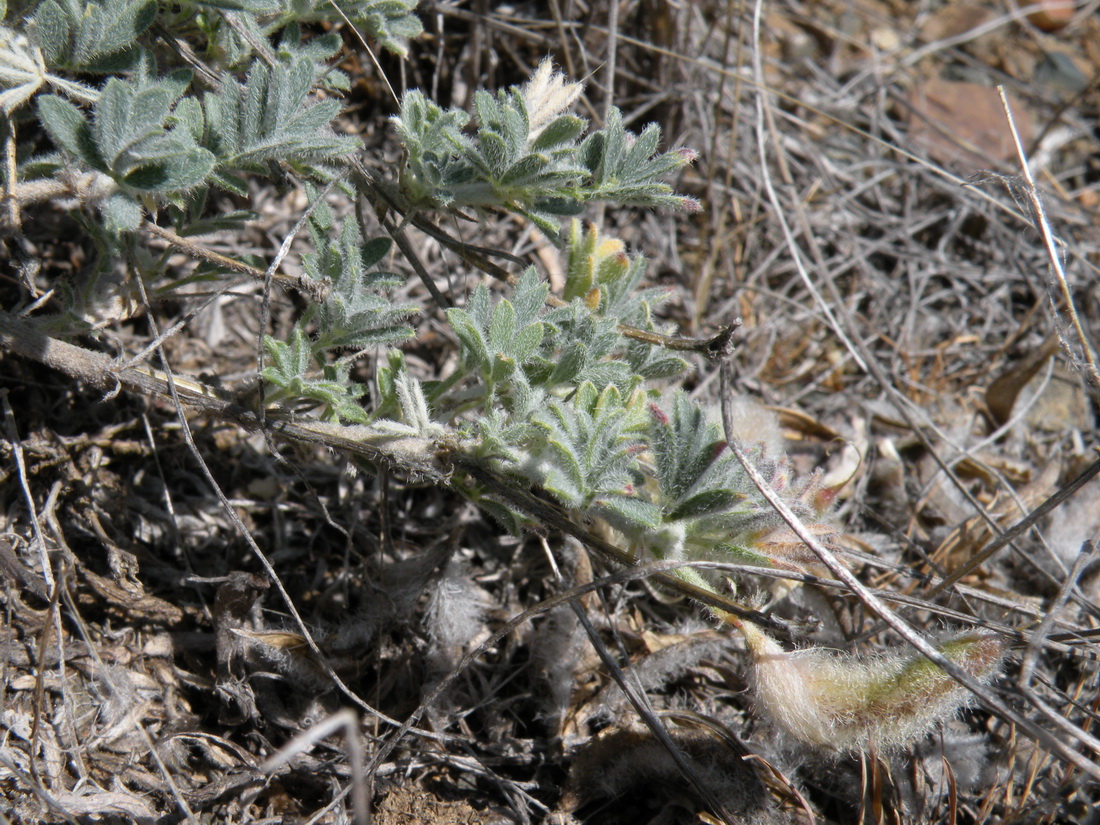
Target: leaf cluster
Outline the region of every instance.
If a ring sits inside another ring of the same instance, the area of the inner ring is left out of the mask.
[[[200,144],[202,133],[202,111],[196,99],[182,96],[191,81],[191,72],[182,69],[157,79],[149,63],[143,63],[129,82],[110,77],[95,104],[90,122],[80,108],[57,95],[44,95],[39,101],[39,114],[47,131],[56,143],[86,167],[110,179],[109,194],[100,205],[107,228],[115,232],[135,229],[143,215],[142,194],[170,196],[201,184],[214,171],[215,155]]]
[[[312,213],[309,224],[315,251],[303,255],[303,267],[309,279],[328,288],[325,300],[311,304],[290,331],[287,342],[266,335],[264,345],[273,363],[262,372],[274,390],[267,400],[273,404],[290,399],[320,405],[322,419],[364,422],[369,419],[359,402],[368,387],[349,381],[350,362],[366,348],[402,342],[414,334],[407,321],[418,309],[412,304],[393,304],[385,294],[404,280],[393,273],[371,270],[383,261],[390,249],[390,239],[376,238],[364,243],[355,221],[346,220],[338,236],[334,238],[334,224],[328,209],[321,206]],[[332,360],[332,355],[351,352],[348,356]]]
[[[194,15],[196,10],[233,13],[232,22],[218,13],[200,22],[213,47],[228,55],[234,64],[251,54],[257,41],[288,24],[307,23],[339,24],[348,21],[363,35],[375,41],[388,51],[403,57],[407,54],[407,42],[423,33],[423,25],[415,13],[419,0],[344,0],[336,4],[329,0],[203,0],[181,4],[181,16]]]
[[[448,320],[460,343],[460,354],[463,373],[476,373],[485,384],[484,403],[491,406],[495,398],[498,386],[509,379],[528,385],[526,371],[540,352],[547,326],[539,319],[549,291],[533,269],[528,269],[520,279],[513,300],[502,299],[492,304],[486,284],[480,284],[475,290],[465,308],[453,308],[447,311]]]
[[[102,73],[122,71],[131,68],[138,60],[140,53],[138,39],[151,25],[157,16],[157,4],[151,0],[128,2],[120,0],[94,0],[90,2],[75,0],[46,0],[38,4],[28,22],[28,33],[43,51],[47,64],[60,71]]]
[[[447,379],[431,384],[427,390],[439,420],[457,432],[463,448],[524,485],[541,488],[571,512],[584,519],[600,519],[616,528],[634,547],[662,557],[695,560],[734,559],[755,564],[792,567],[791,552],[775,535],[781,524],[735,458],[705,409],[679,390],[662,403],[652,379],[682,372],[684,362],[645,344],[637,345],[624,336],[621,325],[627,318],[653,331],[652,304],[666,297],[659,291],[638,289],[645,262],[627,255],[621,242],[573,224],[564,260],[566,306],[547,306],[548,287],[531,268],[519,279],[511,296],[494,295],[485,284],[478,285],[463,308],[451,308],[446,314],[459,346],[459,364]],[[765,456],[762,446],[744,445],[758,466],[803,517],[820,518],[816,477],[795,484],[785,458]],[[497,501],[495,512],[515,526],[523,517]]]
[[[256,178],[331,180],[362,141],[331,126],[341,109],[340,92],[349,88],[349,79],[331,64],[343,45],[336,32],[304,38],[300,23],[327,20],[338,14],[328,0],[232,0],[162,4],[138,0],[44,0],[0,30],[0,107],[25,145],[33,145],[40,129],[56,149],[42,155],[19,155],[14,188],[18,199],[33,202],[42,191],[57,193],[59,207],[73,210],[97,253],[76,282],[59,291],[65,318],[84,318],[77,296],[99,294],[103,276],[125,270],[149,279],[162,274],[167,256],[155,261],[132,234],[146,219],[170,223],[180,236],[242,226],[238,217],[210,214],[219,191],[248,199]],[[331,251],[348,247],[347,236],[318,247],[324,278],[334,283],[332,299],[316,311],[313,321],[332,331],[333,340],[311,342],[293,333],[279,353],[277,374],[285,383],[319,352],[366,346],[363,297],[385,287],[366,276],[359,256]],[[405,38],[421,31],[413,0],[364,0],[350,5],[351,19],[374,21],[367,27],[390,49],[402,51]],[[306,397],[336,402],[337,390],[307,383],[294,386]],[[225,277],[207,265],[196,277]],[[157,285],[158,294],[184,284]],[[335,272],[336,260],[347,270]]]
[[[285,14],[291,14],[295,20],[306,22],[323,22],[336,23],[343,19],[340,12],[365,34],[388,50],[403,57],[407,54],[407,42],[423,33],[423,25],[415,12],[419,0],[345,0],[339,3],[339,12],[329,0],[294,0],[290,3],[276,3],[278,7],[286,8]]]
[[[341,108],[336,100],[311,103],[309,97],[318,68],[313,60],[290,52],[272,67],[257,60],[243,83],[229,79],[219,91],[208,91],[201,97],[187,93],[194,74],[184,68],[159,77],[147,54],[129,80],[110,77],[94,104],[90,117],[60,94],[40,97],[37,111],[50,137],[81,167],[100,173],[106,180],[106,202],[99,204],[109,229],[119,232],[136,228],[147,205],[163,201],[183,206],[186,194],[200,187],[218,186],[244,196],[248,188],[241,174],[270,174],[267,164],[276,160],[309,175],[316,165],[345,157],[360,145],[356,138],[336,135],[329,125]]]
[[[531,440],[530,455],[521,470],[570,509],[604,519],[614,526],[637,533],[639,528],[654,528],[660,524],[658,507],[635,494],[646,481],[638,457],[646,448],[645,393],[637,389],[626,398],[613,383],[599,391],[592,382],[584,381],[569,400],[552,399],[546,409],[534,417],[532,423],[536,429]]]
[[[771,507],[757,493],[755,487],[731,452],[717,425],[707,419],[706,411],[679,389],[673,395],[665,408],[652,403],[650,432],[657,493],[655,497],[661,501],[663,523],[674,535],[683,536],[682,545],[662,548],[663,552],[674,557],[705,558],[735,558],[758,564],[777,563],[760,544],[759,540],[780,523]],[[801,517],[813,517],[819,514],[802,505],[802,488],[792,488],[786,463],[781,457],[767,457],[760,446],[746,445],[758,467],[774,486],[785,491]]]
[[[153,2],[121,0],[44,0],[25,16],[20,27],[0,26],[0,106],[8,116],[37,98],[36,116],[61,154],[27,160],[18,171],[25,180],[44,173],[71,180],[74,173],[92,173],[98,178],[80,193],[84,205],[98,209],[110,234],[133,230],[149,210],[171,205],[177,217],[195,212],[184,206],[203,202],[212,188],[247,194],[247,177],[268,176],[279,167],[306,177],[330,177],[330,168],[361,146],[357,138],[336,134],[330,124],[340,111],[339,99],[317,100],[315,89],[342,90],[348,88],[348,78],[328,64],[342,45],[338,34],[329,34],[302,41],[299,23],[331,19],[337,13],[327,0],[184,2],[162,8]],[[364,0],[349,5],[350,18],[363,23],[388,48],[402,52],[406,38],[422,31],[413,0]],[[195,53],[190,41],[164,49],[169,32],[207,38],[199,83],[191,67],[159,68],[153,54]],[[88,76],[107,76],[99,86],[88,85]]]
[[[311,103],[310,95],[321,64],[316,56],[308,56],[297,50],[283,50],[274,66],[255,60],[243,82],[229,80],[219,92],[209,92],[204,95],[203,107],[206,117],[204,132],[206,144],[217,159],[214,181],[221,186],[242,195],[248,191],[244,176],[265,174],[269,163],[278,161],[308,175],[315,165],[334,163],[357,149],[361,143],[355,137],[336,135],[329,124],[339,113],[340,103],[333,99]],[[335,51],[337,43],[331,40],[329,44]]]
[[[580,84],[566,84],[546,61],[528,84],[493,93],[476,92],[474,131],[469,133],[470,115],[458,109],[443,109],[416,90],[406,93],[394,122],[407,154],[401,185],[412,206],[432,208],[500,208],[529,218],[552,237],[557,237],[562,216],[578,215],[589,202],[602,201],[647,207],[698,208],[694,201],[675,194],[665,178],[695,158],[690,150],[659,152],[660,128],[652,123],[637,137],[624,129],[620,112],[613,107],[605,128],[584,135],[588,122],[566,110],[581,92]]]

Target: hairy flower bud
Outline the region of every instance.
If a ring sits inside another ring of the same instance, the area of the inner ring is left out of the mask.
[[[583,91],[583,84],[579,83],[567,82],[563,74],[554,71],[552,59],[546,58],[540,64],[530,81],[522,87],[522,91],[529,120],[529,141],[534,141],[550,123],[562,113],[570,108]]]
[[[928,732],[934,725],[949,718],[970,699],[968,690],[919,653],[858,657],[813,649],[788,652],[756,625],[746,622],[741,627],[753,661],[752,669],[758,706],[778,727],[804,743],[845,752],[904,746]],[[988,679],[996,672],[1005,649],[1004,641],[989,633],[970,632],[944,641],[937,646],[944,656],[976,679]]]
[[[690,197],[680,197],[679,202],[680,208],[684,211],[693,214],[700,213],[703,208],[701,203],[696,198]]]

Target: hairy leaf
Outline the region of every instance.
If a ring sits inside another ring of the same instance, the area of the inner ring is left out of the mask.
[[[648,513],[642,524],[633,524],[635,531],[653,521],[651,511],[624,502],[634,498],[641,479],[637,465],[637,456],[643,445],[641,434],[645,427],[644,400],[640,392],[625,400],[613,385],[599,392],[592,383],[584,383],[578,389],[571,404],[554,398],[546,409],[536,414],[533,422],[540,433],[531,451],[533,457],[526,469],[538,482],[565,504],[584,512],[594,507],[606,517]]]
[[[540,281],[533,269],[528,269],[518,283],[514,302],[503,299],[492,305],[487,287],[483,283],[474,291],[465,309],[455,308],[448,310],[448,318],[460,342],[460,353],[465,371],[476,373],[487,388],[486,405],[490,404],[498,385],[518,371],[526,370],[533,362],[543,340],[545,328],[538,316],[548,293],[548,286]]]
[[[30,22],[30,30],[51,66],[72,71],[99,72],[120,70],[131,67],[138,57],[137,39],[152,23],[157,13],[157,4],[151,0],[94,0],[90,2],[46,0],[38,5]]]
[[[381,260],[390,248],[388,239],[375,239],[363,245],[356,221],[346,220],[338,239],[334,240],[317,225],[311,225],[315,251],[303,256],[303,265],[307,275],[318,282],[327,282],[330,286],[327,298],[312,309],[318,325],[317,344],[319,350],[360,350],[379,344],[395,343],[411,336],[413,331],[407,324],[408,318],[418,310],[411,304],[394,305],[384,295],[385,291],[400,284],[402,280],[399,276],[385,272],[368,272],[368,268]]]
[[[480,89],[475,95],[476,135],[472,137],[462,131],[469,117],[458,110],[442,110],[416,90],[406,93],[394,122],[407,152],[407,164],[402,174],[402,188],[413,205],[437,207],[499,207],[525,216],[556,240],[562,216],[575,215],[591,200],[606,200],[629,204],[683,207],[691,201],[675,195],[662,178],[692,159],[685,151],[656,154],[660,136],[657,126],[647,127],[637,139],[625,131],[618,110],[613,112],[607,128],[578,143],[587,123],[575,115],[562,113],[575,101],[581,90],[580,84],[568,84],[545,60],[527,84],[492,93]]]
[[[273,160],[299,166],[335,161],[357,149],[360,144],[357,138],[337,135],[329,124],[339,111],[340,104],[334,100],[310,103],[309,97],[318,68],[313,61],[298,57],[281,60],[272,68],[260,60],[255,61],[244,83],[228,82],[220,92],[207,92],[203,99],[206,121],[205,144],[217,157],[217,172],[226,177],[240,173],[268,174],[267,163]]]

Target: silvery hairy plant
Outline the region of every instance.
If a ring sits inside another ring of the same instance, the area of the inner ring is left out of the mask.
[[[182,235],[241,228],[252,215],[247,212],[211,214],[209,201],[223,191],[246,197],[249,181],[286,174],[327,181],[361,144],[357,138],[336,133],[330,125],[342,107],[337,97],[348,88],[348,77],[328,63],[341,47],[336,33],[303,39],[300,23],[342,19],[327,0],[298,0],[290,3],[250,0],[227,4],[187,2],[164,5],[124,0],[48,0],[35,4],[12,4],[0,29],[0,103],[15,141],[35,122],[48,136],[54,150],[20,157],[13,192],[16,206],[54,198],[75,204],[74,214],[97,252],[77,283],[66,286],[68,322],[81,323],[100,314],[85,305],[125,268],[154,281],[164,262],[152,259],[135,241],[134,233],[145,221],[166,225]],[[390,50],[403,54],[407,38],[422,31],[413,0],[366,0],[345,5],[344,13]],[[202,43],[206,71],[200,77],[184,60],[163,68],[157,62],[167,57],[160,40],[165,30],[182,40]]]
[[[561,217],[581,214],[586,203],[600,201],[629,205],[699,209],[696,200],[674,194],[664,177],[693,160],[696,153],[686,149],[659,153],[660,129],[653,123],[635,137],[624,128],[620,111],[612,106],[605,127],[584,136],[588,123],[568,109],[582,92],[581,84],[568,82],[545,60],[527,84],[492,94],[482,89],[475,94],[475,128],[472,135],[465,131],[472,118],[459,109],[443,110],[416,89],[404,95],[399,115],[393,119],[407,154],[400,186],[413,206],[482,209],[494,207],[525,216],[554,238],[559,232]]]
[[[538,522],[539,514],[503,493],[503,484],[527,491],[577,525],[598,525],[636,559],[736,563],[796,572],[816,571],[815,561],[759,492],[705,408],[683,391],[665,389],[688,368],[676,352],[658,345],[674,338],[653,312],[669,294],[645,287],[646,258],[577,218],[590,203],[697,210],[698,203],[675,192],[667,179],[695,157],[689,149],[660,150],[661,131],[654,123],[632,135],[614,107],[599,130],[572,111],[583,87],[567,80],[547,60],[524,85],[474,95],[474,113],[440,107],[419,90],[406,93],[392,122],[405,153],[395,191],[408,218],[456,211],[482,221],[503,210],[535,223],[559,248],[566,280],[559,296],[533,266],[525,270],[505,293],[479,283],[462,306],[447,308],[444,320],[458,347],[452,370],[429,381],[413,375],[398,344],[413,336],[417,306],[390,300],[401,276],[379,269],[391,251],[389,239],[365,238],[354,219],[338,220],[319,202],[308,219],[312,250],[303,257],[304,279],[317,288],[285,340],[265,337],[265,401],[270,416],[354,426],[354,438],[389,446],[399,461],[450,460],[451,484],[513,531]],[[335,19],[329,3],[317,0],[155,4],[107,0],[46,0],[0,28],[0,104],[14,129],[42,128],[53,149],[23,158],[9,189],[25,204],[50,196],[71,209],[99,253],[83,277],[94,280],[120,267],[154,283],[167,267],[136,243],[136,232],[149,221],[184,235],[241,227],[250,214],[210,214],[211,198],[221,191],[245,198],[255,178],[294,175],[317,200],[311,181],[329,183],[340,175],[361,142],[332,128],[348,78],[329,64],[341,46],[336,34],[305,37],[300,24]],[[813,651],[788,652],[752,622],[734,621],[747,642],[761,709],[784,731],[809,745],[857,750],[906,744],[955,713],[967,694],[927,660],[896,655],[860,660]],[[836,538],[822,476],[796,477],[788,459],[748,441],[740,447],[793,511],[828,542]],[[420,29],[411,0],[362,0],[341,7],[382,45],[398,53]],[[994,674],[1004,649],[994,638],[969,633],[942,641],[943,654],[978,679]],[[205,43],[207,61],[223,73],[214,83],[185,66],[164,66],[155,41],[166,28]],[[352,368],[360,352],[385,347],[371,386],[351,380]],[[686,582],[716,595],[725,589],[721,577],[686,566],[677,574]],[[79,332],[81,314],[61,306],[70,333]]]

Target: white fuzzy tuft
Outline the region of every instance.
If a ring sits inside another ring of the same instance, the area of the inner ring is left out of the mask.
[[[747,444],[762,443],[765,449],[765,455],[772,457],[786,455],[785,440],[776,414],[758,401],[748,396],[735,396],[729,400],[729,405],[732,422],[732,433],[734,438]]]
[[[529,142],[535,140],[547,126],[565,111],[571,107],[583,90],[583,83],[567,83],[563,74],[554,71],[553,61],[548,57],[542,61],[529,82],[523,86],[522,92],[527,111],[529,123]]]
[[[448,564],[430,596],[425,619],[428,632],[434,647],[448,659],[456,654],[482,631],[485,607],[484,592],[473,583],[469,569],[460,561],[452,560]]]

